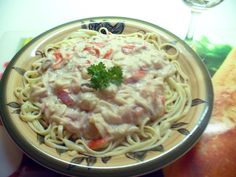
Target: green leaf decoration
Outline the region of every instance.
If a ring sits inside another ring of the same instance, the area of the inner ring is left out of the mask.
[[[101,159],[103,163],[107,163],[112,157],[110,156],[106,156],[108,157],[102,157]]]
[[[56,152],[60,155],[63,153],[67,152],[67,150],[66,149],[62,149],[56,148]]]
[[[72,159],[71,163],[80,164],[85,160],[85,157],[83,156],[81,157],[76,157]]]
[[[192,100],[192,105],[191,103],[192,108],[194,106],[200,105],[198,104],[206,103],[206,101],[199,98],[196,98]]]
[[[161,145],[158,145],[158,146],[151,149],[149,150],[154,151],[158,151],[163,152],[164,151],[164,147],[161,143]]]
[[[15,102],[11,102],[6,105],[12,108],[18,109],[22,107],[21,106],[19,103]]]
[[[85,157],[85,158],[87,165],[88,166],[92,166],[97,162],[97,158],[92,156],[87,156],[89,157]]]
[[[19,74],[23,76],[26,71],[25,69],[17,67],[11,67],[19,73]]]
[[[140,151],[138,152],[129,152],[125,154],[127,158],[139,161],[143,161],[145,159],[147,152],[148,151]]]
[[[176,122],[178,123],[173,123],[175,124],[171,125],[171,128],[178,128],[188,124],[189,123],[183,122]]]
[[[96,64],[94,64],[87,68],[87,71],[90,76],[91,74],[90,84],[94,89],[98,89],[99,90],[104,89],[110,85],[110,83],[112,83],[116,85],[120,85],[122,83],[123,77],[122,71],[120,66],[114,66],[108,69],[106,67],[103,62],[99,62],[96,66]]]
[[[46,55],[43,51],[37,50],[35,53],[36,56],[39,56],[43,58],[44,57],[46,57]]]
[[[178,132],[184,135],[189,135],[190,133],[187,129],[183,128],[181,128],[177,130]]]
[[[45,137],[39,134],[37,134],[37,139],[39,143],[40,144],[41,144],[45,143],[44,138]]]
[[[69,170],[73,169],[76,165],[74,164],[81,164],[85,159],[85,157],[83,156],[81,157],[77,157],[73,158],[67,168],[67,170]]]

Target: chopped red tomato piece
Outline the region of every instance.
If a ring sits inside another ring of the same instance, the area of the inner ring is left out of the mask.
[[[133,44],[128,44],[123,46],[122,45],[121,49],[123,53],[128,54],[133,52],[135,48],[135,45]]]
[[[98,49],[94,47],[93,47],[88,46],[84,48],[84,51],[87,51],[91,54],[96,56],[97,57],[101,56],[100,55],[100,53],[99,49]]]
[[[138,70],[134,72],[133,77],[137,78],[138,79],[142,78],[146,75],[146,71],[144,70]]]
[[[122,47],[122,48],[133,49],[135,48],[135,45],[133,44],[127,44],[123,46]]]
[[[62,66],[63,62],[64,64],[63,59],[58,60],[55,64],[52,65],[53,70],[54,69],[58,69]]]
[[[98,150],[104,148],[108,145],[108,139],[106,138],[100,138],[102,139],[98,139],[90,140],[88,144],[88,147],[94,150]]]
[[[90,43],[99,47],[105,47],[105,43],[103,42],[90,42]]]
[[[55,58],[54,58],[56,61],[61,60],[63,59],[62,55],[59,50],[56,50],[53,54]]]
[[[56,92],[57,97],[65,104],[68,106],[75,104],[74,103],[74,101],[71,97],[68,92],[67,92],[63,89],[57,89]]]
[[[134,83],[141,79],[146,75],[146,71],[141,69],[136,71],[132,74],[132,76],[126,79],[126,83]]]
[[[57,69],[60,68],[63,63],[63,57],[59,50],[57,50],[53,53],[54,59],[54,60],[57,62],[53,64],[52,67],[53,69]]]
[[[109,58],[111,55],[113,51],[112,47],[111,49],[110,49],[104,54],[103,58],[108,59],[109,59]]]

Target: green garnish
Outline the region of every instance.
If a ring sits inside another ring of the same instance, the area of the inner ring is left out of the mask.
[[[110,85],[110,83],[112,83],[116,85],[120,85],[122,83],[123,77],[122,71],[120,66],[114,66],[108,69],[106,67],[101,61],[100,63],[91,65],[87,70],[89,75],[91,75],[90,84],[91,87],[95,89],[100,89],[98,90],[104,89]]]

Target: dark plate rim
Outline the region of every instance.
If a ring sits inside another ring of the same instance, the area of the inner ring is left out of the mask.
[[[210,76],[208,71],[206,67],[199,57],[185,42],[175,35],[167,30],[159,26],[149,22],[137,19],[124,17],[112,16],[103,16],[99,17],[93,17],[81,19],[62,24],[58,26],[44,32],[33,39],[20,50],[13,58],[10,62],[3,75],[0,84],[0,100],[2,100],[0,103],[1,115],[3,124],[7,131],[10,136],[13,140],[24,152],[27,155],[35,161],[44,166],[54,171],[69,175],[81,176],[89,176],[92,174],[99,176],[107,177],[111,175],[115,177],[124,176],[131,176],[149,173],[157,170],[167,165],[183,155],[193,147],[200,137],[205,129],[210,119],[211,114],[213,107],[213,88]],[[78,166],[70,171],[66,169],[67,165],[66,162],[53,157],[40,150],[36,150],[37,148],[32,146],[25,140],[19,136],[18,132],[14,130],[14,126],[11,122],[9,118],[10,116],[8,112],[6,107],[5,96],[6,90],[5,86],[7,82],[9,72],[16,61],[23,52],[30,46],[39,39],[44,36],[55,30],[62,28],[68,25],[79,23],[90,20],[107,21],[112,20],[121,21],[136,22],[150,26],[160,30],[178,40],[193,56],[196,60],[203,73],[204,77],[204,83],[206,86],[206,91],[208,94],[206,100],[208,103],[202,116],[200,122],[191,132],[182,143],[179,144],[178,148],[174,148],[171,152],[163,154],[160,158],[147,161],[144,163],[138,163],[132,166],[128,166],[116,168],[112,167],[107,168],[103,168],[83,166]]]

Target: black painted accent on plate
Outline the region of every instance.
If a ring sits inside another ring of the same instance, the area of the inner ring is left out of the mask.
[[[27,70],[17,67],[11,67],[19,73],[19,74],[23,76],[26,71]]]
[[[124,32],[125,24],[123,22],[119,22],[113,25],[111,23],[107,22],[92,22],[87,25],[83,24],[81,26],[82,29],[88,29],[98,31],[100,30],[100,28],[104,27],[108,29],[108,31],[114,34],[122,34],[123,30]]]
[[[185,128],[180,128],[182,127],[188,124],[189,123],[183,122],[176,122],[178,123],[174,123],[171,127],[171,128],[176,130],[176,128],[178,132],[184,135],[189,135],[190,134],[189,130],[188,130]]]
[[[75,164],[80,164],[85,161],[87,165],[88,166],[92,166],[97,162],[97,158],[93,156],[79,156],[81,157],[77,157],[73,158],[67,168],[67,170],[70,170],[74,168],[75,166]]]
[[[184,135],[189,135],[190,133],[187,129],[183,128],[179,128],[181,129],[177,129],[178,132]]]
[[[152,151],[158,151],[163,152],[164,150],[164,146],[161,144],[159,145],[158,146],[151,149],[149,150]]]
[[[114,34],[121,34],[123,31],[125,26],[124,23],[120,23],[122,22],[118,23],[114,24],[116,25],[112,25],[112,24],[108,22],[104,22],[103,26],[109,30],[107,31],[109,31]]]
[[[189,124],[185,122],[178,122],[173,124],[172,123],[171,128],[179,128],[183,126]]]
[[[143,161],[145,159],[146,155],[149,151],[156,151],[163,152],[164,150],[164,146],[162,144],[158,145],[159,146],[153,148],[149,150],[135,152],[131,152],[125,153],[125,156],[130,159],[138,161]]]
[[[85,158],[87,165],[88,166],[92,166],[97,162],[97,158],[93,156],[87,156],[89,157],[85,157]]]
[[[43,57],[47,57],[46,56],[45,52],[41,51],[42,50],[37,50],[35,53],[36,56],[39,56],[43,58]]]
[[[103,163],[107,163],[110,159],[111,160],[112,157],[110,156],[106,156],[108,157],[102,157],[101,160]]]
[[[67,170],[69,170],[73,169],[76,165],[73,164],[81,164],[85,159],[85,157],[83,156],[81,157],[77,157],[73,158],[67,168]]]
[[[87,29],[87,25],[86,24],[82,24],[81,27],[83,29]]]
[[[37,139],[39,143],[40,144],[44,144],[45,143],[44,138],[45,137],[39,134],[37,134]]]
[[[99,31],[100,28],[104,26],[103,25],[102,23],[91,23],[88,25],[88,29],[92,30]]]
[[[85,157],[83,156],[81,157],[76,157],[72,159],[71,163],[81,164],[85,159]]]
[[[56,148],[56,152],[60,155],[66,152],[68,151],[65,149],[60,149]]]
[[[11,103],[7,103],[7,107],[8,106],[12,108],[18,109],[22,107],[21,106],[19,103],[15,102],[9,102]]]
[[[127,158],[139,161],[143,161],[145,159],[147,152],[148,151],[140,151],[136,152],[131,152],[125,153],[125,155]]]
[[[196,98],[192,100],[192,102],[191,106],[196,106],[203,103],[206,103],[206,101],[199,98]]]

